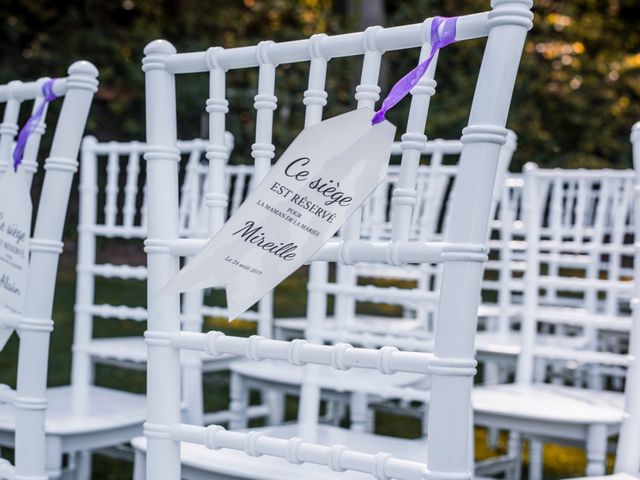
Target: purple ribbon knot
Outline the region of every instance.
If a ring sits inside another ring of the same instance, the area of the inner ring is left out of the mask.
[[[14,171],[17,171],[22,161],[27,142],[29,137],[34,131],[40,122],[48,103],[59,97],[53,92],[53,86],[56,79],[49,79],[42,85],[43,101],[32,115],[31,115],[22,128],[19,133],[13,155],[13,161]]]
[[[416,67],[399,80],[392,88],[383,102],[381,108],[377,111],[372,119],[372,125],[375,125],[385,120],[386,113],[404,98],[423,76],[426,72],[432,60],[439,49],[455,42],[457,16],[449,18],[436,16],[432,19],[431,28],[431,50],[428,57]],[[442,36],[439,32],[439,26],[444,23]]]

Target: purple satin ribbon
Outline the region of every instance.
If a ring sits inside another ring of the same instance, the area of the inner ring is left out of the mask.
[[[381,108],[377,111],[372,119],[372,126],[385,120],[386,113],[404,98],[423,76],[427,70],[433,58],[439,49],[455,42],[457,16],[449,18],[436,16],[432,19],[431,30],[431,50],[426,60],[425,60],[399,80],[392,88],[383,102]],[[444,23],[442,37],[439,33],[439,26]]]
[[[18,136],[16,145],[13,153],[14,169],[17,173],[18,168],[22,162],[23,156],[29,136],[30,136],[39,124],[48,103],[59,97],[53,92],[53,86],[56,79],[49,79],[42,85],[43,101],[36,110],[29,118],[20,131]]]

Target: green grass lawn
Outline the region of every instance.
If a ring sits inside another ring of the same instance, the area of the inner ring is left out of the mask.
[[[73,255],[65,254],[59,273],[54,311],[55,328],[51,340],[49,368],[49,386],[64,385],[70,383],[71,348],[73,333],[73,310],[75,291],[75,268]],[[545,449],[545,478],[551,479],[582,475],[586,462],[584,450],[548,445]],[[303,315],[306,307],[306,272],[302,270],[285,281],[277,290],[274,303],[276,314],[280,316]],[[116,304],[145,305],[145,283],[134,281],[104,281],[97,284],[97,301]],[[144,374],[110,367],[99,367],[96,373],[97,384],[137,392],[144,392],[145,386]],[[404,437],[415,437],[420,435],[420,425],[416,420],[387,414],[377,414],[376,427],[379,433]],[[93,478],[101,480],[131,479],[132,467],[130,462],[94,455]],[[211,410],[226,408],[228,400],[226,377],[222,375],[208,379],[205,389],[205,406]],[[135,322],[124,322],[112,320],[100,320],[95,322],[95,332],[96,336],[141,335],[145,325]],[[0,382],[15,386],[15,366],[18,342],[14,335],[0,357]],[[254,333],[253,324],[238,322],[229,325],[218,319],[207,319],[206,328],[220,328],[238,335],[249,335]],[[481,459],[497,454],[487,447],[486,432],[480,428],[476,430],[476,458]],[[295,418],[296,402],[292,398],[288,405],[287,418]],[[505,452],[506,436],[501,436],[499,452]],[[611,469],[612,457],[609,461]]]

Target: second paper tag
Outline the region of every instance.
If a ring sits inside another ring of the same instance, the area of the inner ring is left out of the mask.
[[[396,128],[387,121],[371,126],[373,111],[369,109],[359,109],[327,120],[303,130],[296,138],[263,180],[213,239],[179,273],[161,293],[180,292],[209,287],[225,287],[230,320],[237,317],[298,268],[324,245],[364,201],[385,177]]]
[[[23,313],[25,304],[29,262],[29,246],[31,223],[32,207],[27,178],[21,169],[16,173],[10,168],[0,179],[0,312],[7,310],[19,314]],[[8,327],[0,327],[0,349],[1,351],[14,330]]]

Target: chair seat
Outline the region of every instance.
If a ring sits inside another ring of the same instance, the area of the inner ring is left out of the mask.
[[[84,348],[94,359],[111,360],[118,362],[127,362],[139,364],[145,364],[147,360],[147,347],[144,339],[140,336],[131,336],[127,337],[111,337],[94,339]],[[238,357],[231,355],[210,356],[202,352],[203,368],[204,372],[219,370],[226,367],[230,361]]]
[[[503,308],[499,305],[494,303],[481,303],[478,308],[478,318],[486,318],[497,317],[503,312]],[[519,305],[509,305],[506,310],[508,317],[515,317],[521,314],[523,308]]]
[[[550,322],[556,322],[562,324],[582,326],[587,322],[589,322],[601,330],[608,331],[615,331],[628,332],[631,327],[631,317],[621,317],[598,313],[592,313],[582,308],[566,306],[542,306],[537,309],[537,316],[538,320]]]
[[[521,385],[513,384],[500,384],[502,385],[482,386],[473,387],[473,404],[475,412],[488,414],[562,423],[589,424],[599,423],[608,424],[616,424],[622,421],[624,414],[624,397],[622,393],[606,391],[597,391],[572,387],[546,384]]]
[[[515,356],[519,355],[521,348],[521,338],[519,332],[505,332],[484,331],[480,332],[477,332],[475,343],[477,353],[495,354],[511,356]]]
[[[294,465],[281,458],[267,456],[255,457],[248,456],[244,452],[229,449],[211,450],[201,445],[191,444],[182,442],[181,447],[181,459],[183,466],[199,470],[254,480],[288,480],[298,478],[306,480],[324,480],[334,478],[338,480],[371,480],[371,475],[358,472],[335,472],[324,466],[307,463],[300,465]],[[411,440],[358,432],[328,425],[318,425],[318,436],[315,443],[326,445],[348,445],[350,449],[366,453],[388,452],[400,458],[426,463],[426,441],[422,439]],[[276,438],[289,438],[297,436],[297,423],[278,426],[261,428],[256,430]],[[146,437],[136,437],[131,443],[136,450],[146,451]]]
[[[404,333],[408,333],[412,332],[418,328],[423,328],[421,323],[418,319],[404,318],[365,316],[358,316],[356,321],[350,328],[357,332],[356,326],[362,325],[363,330],[372,333],[389,333],[389,327],[393,326],[393,333],[401,335]],[[277,329],[281,329],[291,332],[299,332],[301,337],[304,330],[307,326],[307,321],[306,317],[294,317],[286,318],[276,319],[274,323]],[[330,317],[323,321],[323,329],[333,329],[335,325],[335,319]]]
[[[626,365],[628,361],[624,359],[622,355],[609,352],[596,352],[586,348],[587,338],[578,336],[572,337],[563,337],[559,335],[538,333],[537,338],[537,344],[534,348],[534,353],[537,357],[560,360],[572,360],[597,363],[604,365]],[[476,352],[480,355],[497,355],[514,357],[514,361],[521,352],[521,336],[519,332],[503,332],[484,331],[476,333]]]
[[[617,473],[615,474],[600,476],[582,477],[572,478],[571,480],[640,480],[640,473],[637,475],[626,473]]]
[[[375,370],[355,368],[344,371],[336,370],[329,366],[316,366],[317,380],[318,385],[325,388],[330,388],[337,391],[376,391],[376,386],[382,385],[399,387],[413,385],[425,379],[424,375],[402,372],[386,375]],[[258,379],[264,381],[292,385],[301,385],[303,378],[304,367],[292,365],[283,361],[267,360],[259,362],[247,360],[233,362],[230,368],[232,372],[246,377]]]
[[[48,408],[46,412],[45,430],[47,435],[76,435],[137,425],[141,426],[146,419],[146,397],[142,394],[137,394],[95,386],[80,389],[68,386],[50,388],[47,390]],[[3,404],[0,407],[0,430],[11,431],[15,430],[15,411],[13,405]]]

